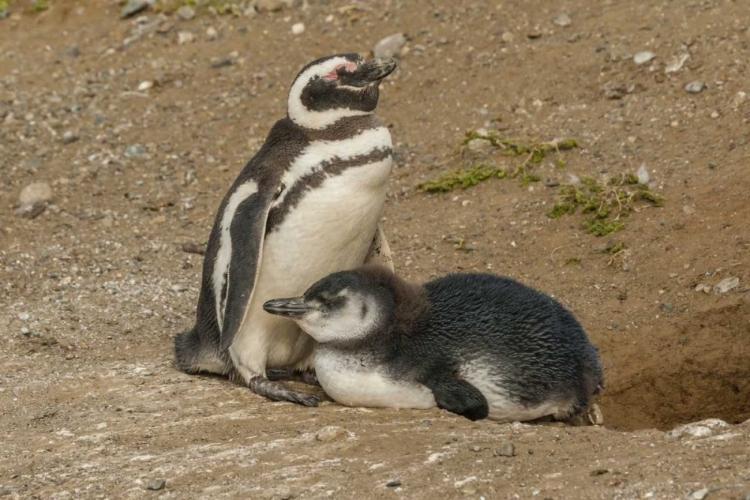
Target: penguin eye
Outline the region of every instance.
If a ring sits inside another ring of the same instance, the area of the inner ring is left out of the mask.
[[[334,80],[338,79],[339,75],[339,70],[343,69],[347,72],[353,71],[357,68],[356,64],[349,62],[351,63],[345,63],[337,65],[331,72],[321,77],[325,80]]]

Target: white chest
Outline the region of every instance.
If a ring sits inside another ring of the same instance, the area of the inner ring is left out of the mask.
[[[314,363],[317,377],[324,391],[333,399],[339,403],[348,406],[400,408],[429,409],[436,405],[432,392],[426,387],[415,382],[397,381],[389,378],[382,368],[369,366],[352,357],[346,357],[337,352],[320,345],[316,351]]]
[[[348,168],[339,174],[327,176],[321,184],[306,191],[277,228],[266,236],[260,274],[265,276],[263,283],[284,283],[283,287],[278,287],[272,292],[278,297],[287,294],[300,294],[315,281],[333,272],[356,267],[363,263],[372,242],[384,205],[391,162],[390,156],[383,160]]]

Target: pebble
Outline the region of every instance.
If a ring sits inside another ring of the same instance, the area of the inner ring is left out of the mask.
[[[660,309],[663,311],[668,313],[674,310],[674,305],[668,302],[664,302],[660,304]]]
[[[509,43],[513,41],[514,37],[513,33],[512,33],[508,31],[504,31],[501,36],[501,40],[505,43]]]
[[[49,184],[45,182],[37,182],[28,185],[19,193],[19,202],[22,206],[48,202],[52,200],[53,196],[52,190]]]
[[[726,278],[722,280],[716,285],[714,287],[714,291],[718,293],[726,293],[739,286],[739,277],[729,277],[731,278]]]
[[[481,139],[473,139],[468,142],[467,147],[471,152],[478,153],[484,153],[489,151],[493,149],[493,145],[489,140]]]
[[[219,35],[218,31],[214,28],[213,27],[209,27],[206,31],[206,37],[207,37],[209,41],[213,41],[217,39],[218,39]]]
[[[275,12],[279,11],[285,7],[294,7],[295,1],[293,0],[257,0],[255,7],[258,13]]]
[[[401,486],[403,484],[399,481],[401,480],[393,479],[391,480],[390,480],[386,483],[386,487],[392,488]]]
[[[337,426],[325,426],[317,431],[315,435],[315,439],[319,441],[324,442],[332,441],[340,437],[347,435],[349,433],[345,429]]]
[[[693,81],[689,83],[684,87],[685,91],[689,93],[700,93],[706,86],[704,82],[700,81]]]
[[[479,452],[483,449],[480,446],[476,445],[471,445],[469,449],[474,452]]]
[[[164,488],[167,482],[163,479],[154,479],[147,482],[147,489],[156,491],[160,490]]]
[[[80,138],[74,132],[70,131],[65,131],[67,132],[64,132],[61,139],[63,144],[70,144],[77,141]]]
[[[691,215],[695,213],[695,209],[694,208],[687,205],[684,205],[682,211],[687,215]]]
[[[178,44],[182,45],[184,44],[191,43],[195,40],[195,36],[192,32],[186,31],[182,31],[178,32],[178,39],[177,37]]]
[[[689,498],[692,500],[701,500],[705,499],[709,492],[708,488],[703,488],[701,489],[696,491],[691,494]]]
[[[515,456],[515,447],[514,443],[510,442],[503,442],[498,450],[497,449],[494,453],[495,456],[511,457]]]
[[[291,27],[291,31],[293,35],[298,35],[302,34],[305,30],[305,26],[304,23],[299,22],[301,23],[296,23]]]
[[[570,16],[566,13],[561,13],[552,18],[552,23],[558,26],[562,27],[566,27],[572,25],[572,20]]]
[[[126,18],[134,15],[148,8],[152,2],[151,0],[129,0],[122,8],[120,12],[121,18]]]
[[[703,292],[708,294],[711,290],[712,286],[705,284],[701,283],[697,285],[696,284],[695,291],[698,292],[704,291]]]
[[[23,321],[28,321],[31,317],[29,313],[25,312],[24,313],[20,313],[18,314],[18,318]]]
[[[73,45],[65,50],[65,54],[71,57],[76,58],[80,56],[81,54],[80,48],[76,45]]]
[[[720,115],[718,111],[713,111],[710,116],[713,119],[719,118]]]
[[[649,174],[645,166],[645,164],[641,165],[637,172],[637,176],[639,184],[648,184],[650,179]]]
[[[665,73],[668,74],[677,72],[682,69],[685,63],[690,57],[690,55],[686,53],[672,58],[665,68]]]
[[[195,11],[191,6],[183,5],[177,9],[176,14],[180,19],[187,21],[193,19],[196,15]]]
[[[127,147],[124,154],[128,158],[138,158],[147,156],[147,151],[145,147],[139,144],[135,144]]]
[[[145,81],[141,82],[138,87],[139,92],[140,91],[144,91],[149,89],[153,87],[153,82],[148,80]]]
[[[715,429],[726,428],[730,426],[725,421],[718,419],[707,419],[705,420],[683,425],[676,428],[666,433],[664,437],[668,440],[671,440],[687,436],[695,438],[704,438],[712,435]]]
[[[179,293],[180,292],[186,291],[188,288],[187,286],[183,285],[176,284],[171,287],[171,291]]]
[[[747,97],[747,93],[745,92],[739,91],[733,98],[730,103],[730,105],[733,109],[737,109],[738,108],[743,104]]]
[[[374,57],[391,57],[399,54],[399,53],[406,43],[406,37],[401,33],[397,33],[384,38],[376,43],[373,49],[373,53]]]
[[[633,60],[636,65],[642,65],[654,59],[657,56],[653,52],[645,51],[634,53]]]

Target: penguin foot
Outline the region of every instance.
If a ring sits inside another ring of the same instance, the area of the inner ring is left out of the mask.
[[[270,381],[298,381],[310,385],[321,386],[313,369],[309,369],[301,371],[294,371],[287,367],[282,368],[267,369],[266,376]]]
[[[248,385],[253,392],[260,395],[276,401],[288,401],[305,406],[309,406],[313,407],[318,405],[319,397],[315,395],[297,391],[288,388],[278,381],[273,381],[261,376],[256,376],[251,378]]]

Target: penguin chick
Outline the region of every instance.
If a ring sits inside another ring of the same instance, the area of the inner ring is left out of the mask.
[[[378,223],[384,205],[392,161],[392,142],[388,128],[373,115],[378,102],[380,81],[394,71],[396,64],[392,58],[378,58],[366,61],[357,54],[340,54],[315,60],[299,72],[288,93],[287,116],[275,123],[261,149],[247,163],[221,202],[210,234],[203,265],[202,282],[194,328],[176,336],[174,345],[177,368],[187,373],[212,372],[240,380],[257,393],[275,400],[289,401],[312,406],[317,405],[317,396],[289,389],[277,380],[269,380],[267,370],[285,368],[306,373],[311,367],[315,342],[292,321],[265,313],[261,305],[270,298],[300,294],[313,283],[332,272],[354,268],[367,262],[389,264],[390,250]]]
[[[555,300],[514,280],[485,273],[451,274],[420,286],[407,283],[382,266],[368,265],[352,271],[336,272],[317,282],[300,297],[267,301],[264,306],[265,311],[294,320],[319,343],[315,356],[315,369],[321,385],[328,395],[339,403],[350,406],[425,408],[436,406],[474,420],[486,418],[504,422],[533,420],[551,416],[558,420],[566,420],[587,410],[593,398],[603,388],[603,377],[597,350],[589,341],[583,329],[570,312]]]

